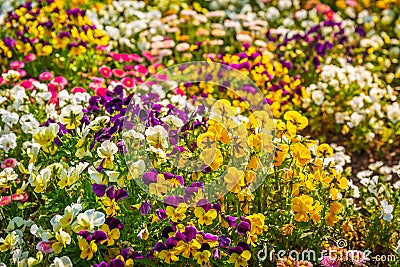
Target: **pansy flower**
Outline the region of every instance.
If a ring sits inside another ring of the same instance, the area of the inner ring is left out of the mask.
[[[110,186],[105,193],[107,195],[102,197],[102,201],[104,205],[106,208],[106,214],[110,216],[112,216],[116,215],[117,211],[120,209],[117,203],[118,201],[127,197],[128,197],[128,192],[125,190],[121,188],[114,191],[114,186]]]

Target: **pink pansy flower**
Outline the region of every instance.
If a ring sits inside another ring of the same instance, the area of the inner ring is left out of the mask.
[[[49,254],[55,251],[52,248],[52,242],[48,242],[42,241],[38,243],[36,247],[37,250],[42,252],[42,253],[46,255],[47,254]]]
[[[131,60],[128,54],[124,53],[122,54],[120,54],[122,61],[126,62],[130,62]]]
[[[106,46],[102,45],[98,45],[96,48],[97,50],[104,51],[108,49],[108,48],[107,44]]]
[[[50,80],[55,76],[50,72],[44,72],[39,75],[39,79],[45,81]]]
[[[131,60],[135,61],[140,63],[143,62],[143,58],[140,56],[136,54],[130,54],[129,56]]]
[[[53,99],[57,99],[58,97],[58,92],[54,90],[49,90],[52,96],[50,97]]]
[[[324,13],[324,14],[329,20],[333,20],[334,12],[333,10],[329,10]]]
[[[348,6],[355,7],[357,6],[357,1],[355,0],[346,0],[345,2]]]
[[[357,266],[364,266],[364,264],[366,261],[366,255],[361,251],[355,250],[351,250],[353,251],[348,251],[348,255],[350,259],[356,267]]]
[[[152,56],[150,52],[146,51],[145,51],[142,53],[145,58],[146,58],[151,62],[155,61],[154,60],[154,57]]]
[[[75,87],[72,89],[72,93],[74,94],[79,92],[80,93],[86,93],[86,90],[84,88],[80,87]]]
[[[119,69],[113,69],[112,72],[114,76],[121,78],[125,76],[125,72],[123,70]]]
[[[57,107],[59,105],[59,101],[57,97],[52,97],[48,102],[48,104],[55,104]]]
[[[157,80],[164,81],[168,81],[169,78],[167,74],[157,73],[159,74],[154,74],[154,76]]]
[[[166,67],[163,65],[159,63],[155,64],[153,66],[157,72],[160,71],[164,70]]]
[[[10,168],[14,168],[17,164],[17,160],[14,158],[10,158],[6,159],[2,162],[1,167],[2,168],[4,169],[10,167]]]
[[[340,262],[336,259],[329,256],[324,256],[320,263],[322,266],[327,267],[338,267],[340,266]]]
[[[10,64],[10,68],[15,69],[19,69],[24,68],[25,64],[22,62],[18,60],[14,60],[16,61],[12,61]]]
[[[135,78],[138,84],[139,83],[140,84],[144,82],[144,79],[143,79],[139,77],[135,77]]]
[[[135,66],[133,65],[128,65],[124,66],[124,68],[125,71],[130,71],[134,70]],[[131,73],[129,72],[125,73],[129,75]]]
[[[122,62],[123,60],[121,54],[115,53],[113,53],[112,56],[113,60],[117,61],[118,62]]]
[[[317,4],[316,8],[317,12],[322,13],[330,20],[334,19],[333,18],[334,13],[328,5],[319,3],[320,4]]]
[[[100,82],[101,83],[105,82],[105,79],[101,77],[94,76],[90,78],[92,79],[91,80],[95,82]]]
[[[17,71],[19,72],[21,78],[22,77],[26,76],[26,71],[22,69],[18,69]]]
[[[94,89],[95,94],[98,96],[105,96],[106,94],[107,89],[105,88],[98,88]]]
[[[21,82],[20,85],[26,89],[27,90],[32,90],[34,87],[31,80],[25,80]]]
[[[13,197],[11,197],[13,201],[17,201],[22,203],[26,201],[27,201],[28,197],[29,196],[25,193],[21,193],[23,194],[15,194],[11,196]]]
[[[316,5],[316,8],[317,12],[321,13],[325,13],[326,11],[330,10],[330,7],[329,6],[325,4],[320,3]]]
[[[89,88],[93,90],[95,90],[104,86],[103,85],[101,82],[93,81],[95,82],[91,82],[89,85]]]
[[[53,83],[49,83],[48,86],[48,88],[50,92],[55,92],[56,94],[59,90],[63,90],[65,88],[61,85]]]
[[[148,74],[148,70],[147,69],[144,65],[139,64],[135,66],[135,70],[142,75],[146,75]]]
[[[176,88],[174,93],[177,94],[181,95],[182,96],[186,95],[185,94],[184,91],[179,88]]]
[[[66,78],[62,76],[58,76],[56,77],[50,82],[55,83],[61,85],[64,87],[65,86],[69,83],[68,82]]]
[[[132,78],[126,77],[121,80],[121,81],[123,85],[127,88],[133,88],[135,84],[134,80]]]
[[[34,61],[36,59],[36,55],[31,53],[29,54],[27,54],[24,59],[25,62],[28,63]]]
[[[11,196],[2,196],[4,197],[0,197],[0,206],[6,206],[10,204],[11,202]]]
[[[104,77],[106,78],[110,78],[112,74],[111,70],[110,68],[105,66],[101,66],[99,69],[100,74]]]

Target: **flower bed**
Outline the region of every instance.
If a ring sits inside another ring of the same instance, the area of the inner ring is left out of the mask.
[[[373,5],[364,1],[339,1],[334,4],[309,2],[305,5],[297,1],[212,2],[112,1],[107,3],[44,0],[4,5],[0,33],[0,59],[2,70],[0,81],[0,266],[220,266],[398,266],[400,253],[399,189],[400,163],[398,156],[400,127],[398,47],[399,41],[399,8],[394,1],[379,1]]]

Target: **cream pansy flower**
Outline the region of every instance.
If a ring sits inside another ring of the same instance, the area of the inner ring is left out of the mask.
[[[98,146],[97,153],[98,155],[102,160],[103,158],[102,165],[105,168],[112,169],[113,167],[114,154],[116,154],[118,150],[118,148],[114,143],[109,140],[107,140],[103,142],[99,148]]]
[[[80,125],[81,124],[81,120],[83,116],[83,110],[82,112],[83,107],[79,105],[68,105],[62,109],[59,118],[60,123],[61,123],[66,126],[67,129],[74,129]]]
[[[72,226],[74,231],[77,233],[80,231],[85,230],[91,232],[93,232],[95,228],[101,226],[105,221],[105,216],[103,213],[93,210],[95,209],[90,209],[78,215],[76,220]]]

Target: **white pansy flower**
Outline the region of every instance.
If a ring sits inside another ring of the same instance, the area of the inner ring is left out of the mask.
[[[0,186],[8,185],[7,184],[8,182],[16,180],[18,177],[18,176],[15,172],[13,168],[8,167],[6,168],[0,172]]]
[[[16,148],[17,145],[16,140],[17,138],[15,134],[11,132],[11,133],[6,134],[1,136],[0,139],[0,148],[1,148],[7,153],[12,149]]]
[[[11,128],[13,125],[17,123],[19,119],[19,115],[17,113],[13,112],[12,112],[7,111],[2,114],[2,120],[7,126]]]
[[[48,167],[46,167],[39,172],[39,174],[31,174],[31,176],[29,178],[29,182],[34,189],[35,192],[38,193],[45,191],[49,182],[51,181],[52,172],[50,168]]]
[[[74,129],[80,125],[81,123],[80,119],[81,120],[83,116],[83,110],[82,112],[83,107],[79,105],[68,105],[62,109],[59,118],[60,123],[62,123],[68,129]]]
[[[267,20],[271,21],[275,21],[280,18],[280,13],[278,9],[272,6],[273,7],[269,7],[266,12],[267,12],[266,15]]]
[[[91,165],[88,169],[88,174],[89,172],[90,178],[92,183],[101,184],[102,184],[103,174],[99,172],[92,166]]]
[[[352,180],[349,180],[348,186],[353,190],[353,194],[352,195],[353,198],[359,198],[360,196],[360,194],[359,187],[355,185],[354,184]]]
[[[381,194],[384,190],[383,186],[379,185],[379,178],[378,176],[374,176],[371,178],[364,178],[360,180],[360,182],[363,186],[367,186],[369,192],[375,195],[377,195]]]
[[[90,209],[78,215],[76,220],[73,225],[73,230],[77,233],[80,231],[85,230],[91,232],[93,232],[95,228],[101,226],[105,221],[105,216],[103,213],[93,210],[95,209]]]
[[[33,115],[34,114],[26,114],[22,116],[21,117],[19,121],[19,122],[24,133],[32,133],[32,131],[40,126],[39,122],[36,119]]]
[[[341,112],[336,112],[335,115],[335,119],[336,123],[340,124],[344,124],[346,120],[349,120],[349,116],[345,113]]]
[[[19,217],[14,217],[9,223],[6,229],[6,232],[9,233],[15,230],[16,229],[18,229],[24,232],[26,227],[30,227],[31,226],[33,222],[30,220],[24,220],[23,218]]]
[[[94,131],[98,131],[102,128],[106,126],[110,120],[110,117],[108,116],[99,116],[101,117],[97,117],[92,121],[90,122],[89,127],[90,129]]]
[[[40,225],[40,227],[35,224],[34,224],[30,227],[30,231],[33,236],[34,234],[34,236],[42,239],[42,241],[47,242],[54,236],[48,232],[50,231],[48,231],[44,230]]]
[[[109,140],[107,140],[103,142],[99,148],[98,146],[97,152],[98,156],[102,159],[103,159],[102,165],[105,169],[106,168],[112,169],[113,167],[114,154],[117,153],[118,149],[117,145],[116,145],[112,142]]]
[[[169,115],[161,119],[164,122],[170,125],[173,125],[174,127],[178,127],[178,128],[183,126],[184,125],[183,121],[179,118],[173,115]]]
[[[316,90],[311,93],[311,97],[315,104],[319,106],[322,104],[325,98],[324,93],[320,90]]]
[[[74,94],[73,95],[71,101],[73,105],[80,105],[86,103],[88,103],[91,96],[88,93],[84,92],[78,92]]]
[[[354,112],[350,117],[350,121],[346,123],[348,124],[347,125],[351,128],[353,128],[359,125],[362,120],[363,120],[364,116],[356,112]]]
[[[53,263],[49,266],[52,267],[72,267],[73,265],[69,257],[67,256],[63,256],[61,257],[55,257]]]
[[[164,127],[160,125],[156,125],[156,126],[148,128],[145,132],[146,138],[147,141],[150,146],[156,149],[163,149],[167,147],[168,145],[167,136],[168,138],[168,133],[164,128]]]
[[[362,110],[361,109],[364,105],[364,97],[362,96],[355,96],[350,102],[351,107],[352,105],[353,110],[358,111]]]
[[[131,139],[131,138],[143,140],[145,139],[145,136],[142,134],[132,129],[131,130],[124,132],[122,136],[123,136],[124,140],[125,138],[127,139]]]
[[[384,200],[380,202],[381,204],[382,209],[381,212],[381,216],[385,221],[390,222],[393,218],[392,211],[393,213],[393,206],[388,204],[389,203],[385,200]]]
[[[389,120],[393,123],[398,123],[396,122],[400,121],[400,108],[399,103],[396,102],[391,105],[388,105],[387,108],[387,115]]]
[[[133,163],[129,165],[129,174],[134,177],[132,178],[137,178],[141,176],[144,172],[146,167],[145,162],[142,160],[138,160],[138,161]]]

